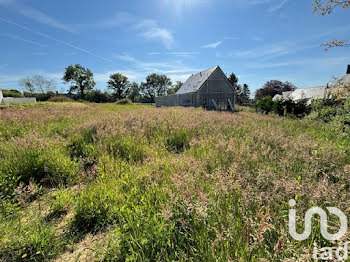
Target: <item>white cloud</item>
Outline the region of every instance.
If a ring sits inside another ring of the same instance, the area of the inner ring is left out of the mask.
[[[134,27],[139,31],[140,31],[140,35],[147,40],[160,41],[162,42],[164,46],[168,49],[172,48],[175,42],[173,34],[167,29],[163,28],[158,25],[157,21],[153,20],[144,20],[140,22]]]
[[[201,46],[201,48],[211,48],[215,49],[219,46],[225,41],[232,40],[238,40],[241,38],[233,37],[226,37],[221,41],[219,41],[205,45]]]
[[[112,18],[108,20],[104,21],[101,23],[99,23],[103,26],[120,26],[126,24],[128,24],[134,21],[135,19],[135,17],[129,13],[127,12],[117,12],[115,16]]]
[[[197,52],[169,52],[165,54],[179,57],[190,57],[195,55],[199,55],[201,53]]]
[[[268,11],[271,12],[275,12],[279,10],[284,7],[284,5],[289,1],[287,0],[281,0],[283,1],[279,1],[281,2],[271,6]]]
[[[133,72],[133,75],[138,76],[138,81],[143,81],[148,74],[155,73],[160,74],[164,74],[170,77],[174,81],[179,80],[183,80],[183,78],[201,70],[201,69],[189,67],[185,65],[180,61],[173,60],[164,62],[151,62],[141,61],[133,57],[126,54],[118,55],[115,56],[117,59],[128,63],[128,67],[131,72]]]
[[[53,37],[43,33],[34,30],[30,28],[14,22],[12,21],[7,20],[0,17],[0,21],[13,25],[24,30],[28,31],[32,33],[60,44],[70,48],[90,55],[105,61],[112,62],[111,60],[102,56],[96,54],[90,51],[75,45],[69,43],[59,39]]]
[[[43,33],[39,32],[37,32],[35,33],[43,37],[51,40],[60,44],[68,47],[82,52],[90,55],[100,59],[109,62],[113,62],[109,59],[104,57],[91,52],[91,51],[85,49],[72,44],[66,42],[52,37]]]
[[[251,59],[255,59],[260,58],[265,60],[289,54],[308,49],[319,47],[319,45],[306,45],[301,43],[286,41],[282,41],[284,42],[279,42],[272,44],[270,44],[251,49],[234,51],[231,54],[231,55],[244,58]]]
[[[189,56],[198,55],[201,53],[197,52],[168,52],[164,53],[158,52],[149,52],[148,55],[160,55],[164,54],[166,55],[183,56]]]
[[[12,34],[6,33],[4,34],[0,34],[0,37],[6,37],[20,41],[33,45],[40,47],[47,47],[47,46],[36,41],[31,40],[22,38],[22,37]]]
[[[203,6],[208,7],[212,6],[213,1],[211,0],[163,0],[159,2],[161,3],[160,4],[164,5],[165,8],[171,10],[171,14],[175,15],[176,18],[180,20],[185,12],[192,12],[194,8],[199,8]]]
[[[148,55],[153,55],[151,56],[160,55],[164,55],[180,57],[192,57],[196,55],[198,55],[201,53],[197,52],[168,52],[164,53],[158,52],[149,52]]]
[[[224,41],[219,41],[214,43],[213,43],[202,46],[201,48],[213,48],[214,49],[221,45],[223,42]]]
[[[151,19],[141,19],[134,15],[130,13],[126,12],[118,12],[115,16],[109,19],[91,24],[84,24],[79,26],[89,28],[94,27],[117,27],[124,26],[132,31],[136,32],[141,37],[148,41],[159,42],[167,49],[172,49],[175,43],[175,39],[173,33],[168,29],[163,26],[159,25],[158,21]]]
[[[57,20],[38,10],[30,7],[24,6],[17,6],[17,11],[26,17],[31,19],[35,21],[49,26],[55,28],[63,30],[67,32],[69,32],[74,33],[75,31],[71,26],[64,24]]]
[[[285,61],[277,62],[254,63],[248,63],[246,67],[253,68],[265,69],[276,68],[294,66],[304,66],[309,67],[307,68],[314,67],[312,68],[319,66],[324,67],[325,65],[329,66],[334,65],[342,65],[346,64],[348,58],[344,57],[333,57],[331,58],[325,57],[323,58],[304,58]]]
[[[22,4],[14,0],[0,0],[0,5],[10,8],[16,11],[26,17],[39,23],[44,24],[57,29],[63,30],[67,32],[71,32],[71,33],[75,32],[72,27],[63,23],[39,10],[33,8]]]
[[[251,39],[254,41],[258,42],[262,42],[265,40],[261,37],[257,36],[253,36]]]

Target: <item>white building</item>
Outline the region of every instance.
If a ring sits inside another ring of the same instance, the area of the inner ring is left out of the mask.
[[[332,95],[332,93],[336,91],[340,88],[339,85],[342,89],[346,88],[350,88],[350,65],[348,65],[347,71],[345,75],[339,79],[335,83],[331,85],[306,88],[302,89],[296,89],[295,91],[283,92],[282,95],[276,95],[273,97],[273,101],[284,100],[292,100],[295,102],[297,102],[303,99],[307,99],[310,104],[312,100],[317,99],[323,99],[328,97]]]
[[[34,103],[36,102],[36,98],[34,97],[19,98],[9,97],[3,97],[3,94],[1,90],[0,91],[0,104],[4,104],[21,103]]]

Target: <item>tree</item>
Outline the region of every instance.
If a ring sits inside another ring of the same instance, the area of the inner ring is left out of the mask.
[[[19,81],[19,85],[29,92],[30,94],[34,94],[35,90],[35,87],[32,82],[32,79],[28,77],[24,78]]]
[[[36,87],[36,90],[42,93],[44,93],[52,91],[55,89],[55,84],[54,80],[48,80],[43,77],[44,76],[38,75],[34,75],[31,80],[33,85]]]
[[[251,102],[250,96],[251,94],[249,87],[247,84],[243,84],[243,86],[242,90],[240,94],[240,103],[243,104],[247,104]]]
[[[55,81],[53,80],[49,80],[40,75],[35,75],[31,77],[27,77],[21,80],[20,81],[20,86],[24,87],[30,94],[34,94],[35,92],[39,92],[43,94],[48,92],[52,92],[55,88]]]
[[[345,9],[350,7],[350,0],[314,0],[313,7],[313,12],[319,14],[323,16],[332,14],[334,9],[338,7],[344,8]],[[350,47],[350,45],[347,40],[333,40],[322,45],[325,47],[325,51],[328,51],[330,48],[342,46],[340,47]]]
[[[280,94],[280,96],[283,92],[292,91],[293,91],[297,88],[293,84],[287,81],[285,82],[284,83],[278,80],[272,80],[267,82],[266,82],[263,87],[257,90],[255,95],[255,99],[256,101],[261,98],[266,96],[270,96],[272,99],[276,94]]]
[[[154,103],[155,101],[155,97],[158,96],[162,96],[167,94],[168,87],[169,88],[172,84],[171,79],[164,75],[152,74],[148,76],[147,75],[146,82],[141,83],[141,84],[140,88],[147,102]]]
[[[135,82],[131,83],[127,93],[127,98],[128,98],[133,102],[139,102],[141,97],[139,85]]]
[[[236,90],[237,90],[238,82],[239,80],[237,76],[233,73],[232,72],[228,79],[231,84],[235,89]]]
[[[180,89],[183,84],[183,82],[181,81],[176,81],[176,83],[171,87],[173,88],[169,88],[168,93],[169,94],[174,94]]]
[[[106,92],[103,92],[99,90],[93,90],[91,91],[85,95],[85,100],[90,101],[88,102],[101,103],[106,103],[116,101],[112,98],[114,97],[109,93],[105,91]]]
[[[106,83],[108,84],[108,88],[114,90],[114,94],[117,100],[125,98],[127,94],[127,90],[128,90],[130,84],[128,78],[125,76],[119,73],[115,73],[115,74],[110,75],[110,80]]]
[[[250,93],[249,86],[246,84],[245,83],[242,87],[239,83],[238,85],[239,80],[237,76],[233,73],[231,73],[231,74],[228,78],[229,81],[234,88],[236,95],[236,103],[240,105],[249,103],[250,101]]]
[[[93,78],[93,74],[89,69],[85,68],[79,64],[75,64],[77,65],[71,65],[67,67],[63,77],[62,79],[66,84],[69,83],[71,84],[69,92],[70,93],[77,91],[80,95],[81,98],[84,98],[85,94],[92,90],[96,84]]]

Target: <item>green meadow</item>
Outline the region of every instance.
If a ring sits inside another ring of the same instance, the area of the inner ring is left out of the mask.
[[[293,240],[288,233],[288,200],[296,199],[300,230],[302,231],[305,211],[312,206],[336,206],[348,215],[350,206],[350,140],[325,123],[305,119],[299,120],[257,114],[246,109],[236,113],[208,111],[191,108],[155,108],[151,106],[77,103],[51,103],[47,102],[28,105],[4,106],[0,108],[0,261],[307,261],[311,256],[313,241],[325,246],[333,246],[321,237],[316,216],[312,236],[303,242]],[[331,217],[330,224],[336,227],[339,221]]]

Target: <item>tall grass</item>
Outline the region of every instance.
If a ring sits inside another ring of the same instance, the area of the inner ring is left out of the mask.
[[[106,105],[66,103],[43,103],[32,107],[6,107],[0,111],[0,189],[1,199],[0,212],[1,226],[0,261],[44,261],[52,259],[72,260],[79,259],[81,253],[89,252],[89,261],[258,261],[307,260],[314,240],[324,245],[328,244],[321,236],[315,222],[312,239],[302,242],[293,241],[288,234],[288,199],[297,199],[299,213],[314,205],[325,206],[333,205],[348,212],[350,178],[349,140],[332,133],[332,127],[308,120],[294,120],[261,115],[250,112],[229,113],[180,108],[154,108],[137,105]],[[90,242],[90,233],[101,236],[97,242]],[[331,223],[337,225],[338,221],[332,218]]]

